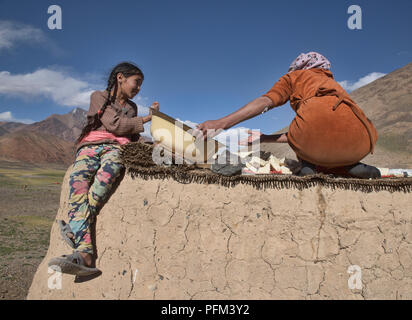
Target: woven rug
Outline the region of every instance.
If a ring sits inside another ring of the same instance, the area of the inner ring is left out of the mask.
[[[121,159],[126,168],[127,172],[133,178],[139,177],[146,180],[151,179],[164,179],[171,178],[181,183],[187,184],[191,183],[212,184],[218,184],[227,187],[232,187],[238,184],[243,184],[250,185],[257,189],[273,188],[274,189],[295,188],[299,190],[310,188],[317,185],[321,185],[334,189],[340,189],[367,192],[381,191],[384,190],[391,192],[411,192],[412,188],[412,178],[386,178],[369,180],[365,179],[335,177],[331,175],[318,174],[309,176],[301,177],[293,175],[279,175],[275,174],[265,175],[247,175],[225,176],[217,174],[207,169],[201,169],[193,165],[183,164],[166,166],[162,165],[156,165],[152,158],[153,145],[136,142],[132,142],[122,146]]]

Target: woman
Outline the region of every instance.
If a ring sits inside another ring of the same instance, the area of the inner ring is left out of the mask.
[[[265,94],[249,103],[235,112],[218,120],[209,120],[196,127],[204,135],[210,130],[227,129],[241,122],[256,116],[273,108],[284,104],[289,100],[292,108],[296,112],[296,116],[290,124],[288,133],[279,136],[260,136],[253,132],[249,139],[249,143],[257,138],[265,141],[280,142],[287,142],[295,152],[298,158],[302,163],[301,175],[313,174],[317,172],[332,173],[362,178],[376,178],[381,176],[377,168],[359,163],[367,154],[372,153],[377,140],[377,133],[372,123],[338,83],[334,79],[330,69],[330,62],[321,54],[314,52],[309,52],[298,56],[291,64],[287,73]]]
[[[49,266],[63,273],[78,275],[89,275],[100,271],[92,266],[93,249],[90,226],[112,191],[114,186],[121,176],[124,169],[120,159],[120,145],[140,140],[140,133],[144,131],[143,124],[151,120],[151,114],[143,117],[138,117],[137,105],[130,100],[138,94],[144,78],[142,71],[136,66],[127,62],[123,62],[114,67],[109,76],[106,91],[96,91],[91,94],[89,111],[87,115],[88,121],[77,141],[77,150],[76,157],[69,180],[70,190],[68,202],[69,211],[68,212],[69,224],[59,221],[63,239],[76,251],[72,254],[54,258],[49,261]],[[154,102],[151,109],[159,110],[159,104]]]

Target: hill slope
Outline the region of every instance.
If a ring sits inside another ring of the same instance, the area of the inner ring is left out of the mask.
[[[15,132],[0,136],[0,160],[11,160],[36,164],[44,164],[48,163],[59,164],[69,164],[73,162],[74,158],[74,146],[72,142],[63,140],[53,135],[38,132],[22,131]]]
[[[386,149],[391,152],[407,152],[412,153],[412,62],[404,67],[393,72],[371,83],[352,92],[350,95],[359,105],[374,123],[379,133],[379,138],[378,145]]]
[[[18,128],[17,130],[22,131],[31,131],[44,133],[53,135],[67,141],[73,142],[76,140],[85,124],[87,112],[80,108],[75,108],[70,112],[64,115],[54,114],[39,122],[38,122]]]
[[[31,124],[26,124],[10,122],[0,122],[0,159],[3,160],[42,164],[46,163],[61,164],[68,165],[74,160],[74,141],[79,135],[86,121],[86,111],[77,107],[67,114],[61,115],[53,114],[44,120]]]
[[[10,133],[15,131],[19,129],[27,126],[26,124],[13,122],[0,122],[0,136],[4,134]]]

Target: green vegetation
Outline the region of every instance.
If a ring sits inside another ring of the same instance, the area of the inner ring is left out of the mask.
[[[40,167],[34,165],[14,162],[0,161],[0,287],[0,299],[24,299],[37,267],[46,254],[49,244],[50,231],[58,209],[62,182],[67,168],[51,167]]]
[[[17,163],[12,163],[0,162],[0,184],[7,187],[42,186],[54,184],[61,184],[63,180],[67,168],[48,168],[33,166],[29,164]]]
[[[51,225],[55,219],[37,216],[9,216],[7,217],[0,217],[0,288],[2,288],[0,295],[0,299],[24,299],[26,295],[36,269],[46,254],[48,249]]]
[[[15,186],[20,186],[24,185],[29,186],[35,186],[53,184],[61,184],[64,177],[65,171],[60,170],[46,169],[36,168],[31,170],[27,170],[9,169],[0,168],[0,183],[4,185]]]
[[[15,216],[13,217],[5,217],[0,219],[0,256],[9,255],[13,255],[19,252],[34,252],[38,253],[47,250],[49,239],[49,235],[53,219],[45,217],[33,216]]]

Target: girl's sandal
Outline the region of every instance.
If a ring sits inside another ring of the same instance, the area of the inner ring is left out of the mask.
[[[70,255],[63,255],[60,257],[53,258],[49,261],[48,266],[52,269],[59,272],[69,274],[80,276],[86,276],[101,272],[99,269],[86,266],[83,258],[80,253],[77,251]]]
[[[58,224],[60,229],[60,233],[63,239],[71,248],[75,249],[75,246],[74,239],[67,236],[69,235],[66,234],[70,233],[74,235],[74,234],[71,229],[69,224],[66,224],[64,220],[58,220]]]

